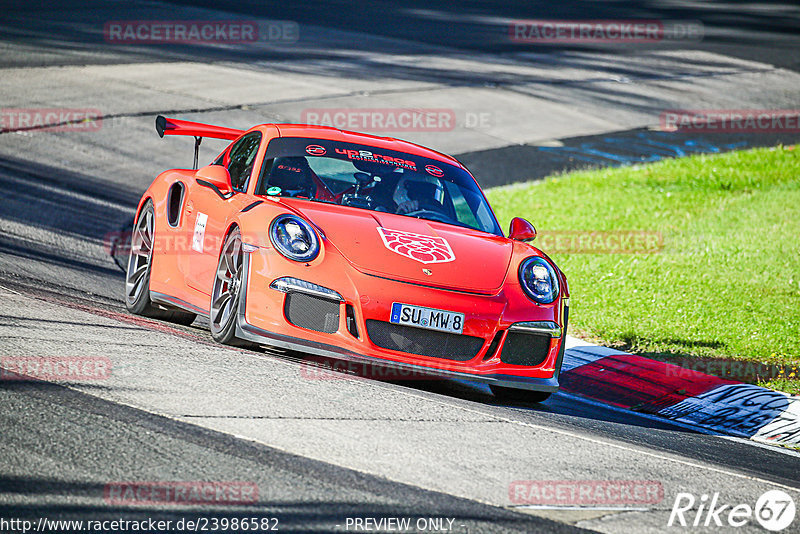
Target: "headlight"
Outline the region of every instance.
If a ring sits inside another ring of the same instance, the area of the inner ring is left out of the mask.
[[[544,304],[552,303],[558,296],[559,290],[558,278],[554,269],[550,263],[541,257],[530,257],[522,262],[519,269],[519,277],[521,285],[526,294],[533,300],[539,303]]]
[[[300,262],[307,262],[316,258],[319,252],[319,240],[316,233],[309,223],[295,215],[286,214],[275,217],[270,226],[270,239],[277,250],[286,257],[292,260]]]

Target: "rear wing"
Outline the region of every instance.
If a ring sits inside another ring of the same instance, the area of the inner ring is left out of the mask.
[[[220,139],[233,140],[244,134],[244,130],[216,126],[200,123],[169,118],[159,115],[155,121],[156,130],[160,137],[164,138],[164,135],[176,135],[193,136],[195,139],[194,168],[197,169],[198,165],[198,159],[199,147],[203,137],[207,137]]]

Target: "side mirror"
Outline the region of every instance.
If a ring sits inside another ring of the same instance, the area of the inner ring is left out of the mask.
[[[537,233],[535,227],[528,221],[522,218],[516,217],[510,222],[509,233],[509,238],[520,241],[527,242],[535,240]]]
[[[214,189],[217,193],[221,195],[232,192],[231,180],[229,172],[225,167],[218,165],[208,165],[197,170],[195,174],[195,178],[198,184]]]

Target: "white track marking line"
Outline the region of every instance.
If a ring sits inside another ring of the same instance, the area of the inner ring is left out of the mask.
[[[8,292],[14,294],[18,295],[23,296],[22,294],[16,291],[10,289],[4,286],[0,285],[0,289]]]

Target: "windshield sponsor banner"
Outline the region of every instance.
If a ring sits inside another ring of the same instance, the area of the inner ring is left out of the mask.
[[[378,168],[371,165],[376,163],[381,167],[399,167],[407,170],[422,172],[426,165],[430,165],[429,174],[440,172],[449,179],[457,179],[463,176],[465,180],[471,181],[471,177],[462,169],[450,163],[412,154],[360,144],[345,143],[323,139],[292,137],[283,137],[271,140],[267,148],[266,160],[278,157],[294,157],[298,156],[327,157],[352,161],[360,170],[369,171]]]
[[[230,44],[263,42],[280,43],[296,43],[299,37],[299,25],[293,21],[221,20],[214,21],[202,20],[122,20],[106,22],[103,29],[104,40],[111,44],[199,44],[222,43]]]
[[[111,377],[112,363],[108,357],[84,357],[54,356],[42,357],[21,356],[17,357],[0,357],[0,380],[26,380],[31,379],[47,381],[86,381],[105,380]]]
[[[351,160],[372,162],[404,168],[416,171],[417,167],[414,161],[374,152],[370,150],[361,150],[342,148],[335,148],[335,153],[343,156]]]
[[[511,41],[519,43],[551,44],[578,43],[585,44],[596,43],[649,43],[665,41],[701,41],[704,35],[704,26],[698,21],[627,20],[516,20],[509,24],[509,36]]]
[[[646,480],[520,480],[510,483],[508,492],[510,501],[517,505],[581,506],[610,506],[647,505],[660,503],[664,497],[664,490],[660,481]]]
[[[800,109],[780,109],[776,110],[758,109],[699,109],[697,110],[666,110],[660,114],[660,129],[665,132],[722,133],[800,133]]]
[[[14,131],[35,130],[53,132],[78,131],[97,131],[101,129],[103,124],[103,114],[99,109],[91,108],[6,108],[0,110],[0,132]]]

